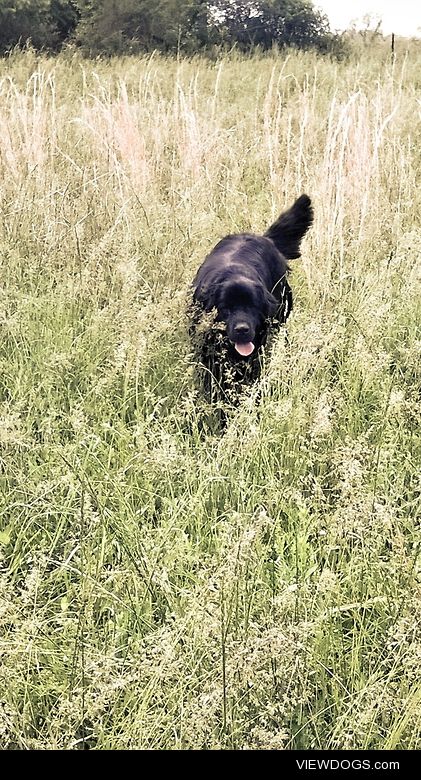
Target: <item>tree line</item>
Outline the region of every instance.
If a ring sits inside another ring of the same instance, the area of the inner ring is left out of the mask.
[[[56,51],[69,44],[77,45],[88,54],[112,54],[158,50],[169,52],[183,52],[189,54],[218,47],[235,48],[247,51],[257,46],[267,50],[275,44],[279,47],[290,46],[307,49],[314,48],[320,51],[338,53],[341,49],[339,37],[331,33],[327,18],[308,0],[0,0],[0,52],[4,53],[17,45],[23,46],[29,42],[33,47]]]

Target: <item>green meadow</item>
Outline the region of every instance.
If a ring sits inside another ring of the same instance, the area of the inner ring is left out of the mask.
[[[383,48],[367,49],[343,62],[295,51],[243,57],[232,52],[215,60],[153,56],[87,60],[69,52],[53,58],[28,51],[0,60],[0,651],[0,746],[4,749],[401,749],[421,749],[421,609],[419,573],[421,210],[420,51],[398,47],[394,62]],[[302,243],[302,259],[291,262],[294,311],[275,344],[259,384],[232,415],[224,433],[201,429],[203,402],[196,389],[185,309],[189,283],[205,255],[225,233],[263,230],[303,191],[312,197],[316,221]]]

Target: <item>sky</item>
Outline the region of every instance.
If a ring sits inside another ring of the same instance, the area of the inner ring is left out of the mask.
[[[417,0],[314,0],[314,6],[319,8],[328,16],[332,30],[341,30],[346,28],[352,20],[360,20],[367,13],[381,18],[383,22],[381,30],[386,36],[392,32],[398,35],[421,37],[421,2]]]

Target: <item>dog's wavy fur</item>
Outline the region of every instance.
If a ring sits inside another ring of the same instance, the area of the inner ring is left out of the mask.
[[[214,247],[198,270],[192,285],[192,306],[190,312],[190,333],[193,343],[200,384],[208,401],[236,404],[242,389],[256,380],[261,372],[263,352],[270,335],[285,323],[292,309],[292,291],[288,281],[288,260],[300,258],[300,242],[313,221],[313,211],[310,198],[303,193],[295,202],[290,209],[280,215],[263,236],[245,233],[226,236]],[[244,335],[243,340],[254,344],[253,352],[247,358],[240,355],[234,345],[240,330]]]

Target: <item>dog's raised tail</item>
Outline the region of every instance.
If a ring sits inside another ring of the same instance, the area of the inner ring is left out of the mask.
[[[286,259],[295,259],[300,257],[300,244],[303,237],[312,223],[314,214],[310,199],[308,195],[302,194],[288,210],[282,213],[279,217],[270,227],[264,235],[271,239],[279,251],[283,254]]]

